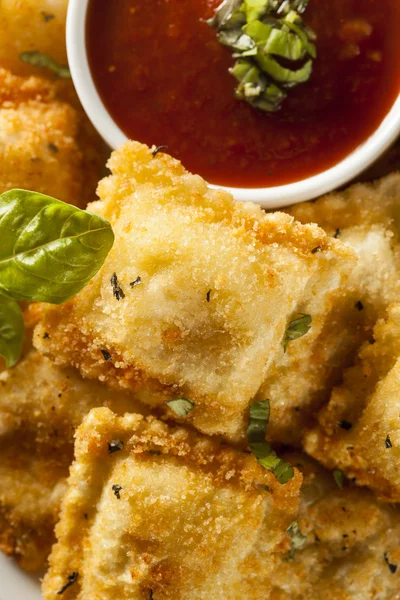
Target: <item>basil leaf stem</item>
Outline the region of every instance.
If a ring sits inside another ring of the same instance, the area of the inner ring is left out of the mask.
[[[24,322],[22,312],[17,302],[13,299],[0,294],[0,355],[5,359],[7,368],[14,366],[17,362],[21,355],[24,336]]]

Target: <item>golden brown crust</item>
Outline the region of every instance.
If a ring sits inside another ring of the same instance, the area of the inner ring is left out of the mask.
[[[338,488],[331,473],[325,471],[316,463],[304,455],[289,454],[284,458],[299,467],[303,474],[304,479],[300,497],[300,506],[297,521],[302,535],[306,536],[303,547],[294,553],[294,560],[277,564],[274,575],[274,589],[268,600],[369,600],[373,599],[388,600],[398,599],[400,587],[400,540],[399,509],[379,503],[370,491],[358,489],[347,481],[343,490]],[[394,567],[390,569],[385,557]]]
[[[65,102],[61,97],[67,97],[65,84],[59,85],[38,77],[18,77],[0,67],[0,158],[2,166],[0,173],[0,193],[13,188],[29,189],[50,195],[67,202],[85,207],[88,201],[93,200],[98,179],[102,172],[104,156],[103,144],[88,122],[81,108],[75,103]]]
[[[149,598],[149,591],[166,599],[183,600],[189,592],[193,600],[209,598],[212,592],[230,600],[258,598],[270,589],[270,575],[277,555],[288,550],[288,537],[285,530],[294,517],[301,478],[298,472],[288,484],[281,486],[271,473],[261,468],[252,456],[243,454],[180,427],[171,428],[153,418],[136,415],[116,416],[107,409],[94,409],[85,419],[76,436],[75,459],[57,530],[58,541],[50,559],[50,570],[45,579],[43,587],[45,599],[53,598],[73,572],[79,573],[77,581],[66,593],[66,599],[130,597],[136,599]],[[110,456],[107,450],[110,439],[123,441],[123,449]]]
[[[226,192],[210,190],[201,178],[187,173],[179,162],[163,153],[153,157],[150,148],[131,141],[112,156],[109,165],[114,174],[100,183],[99,193],[102,200],[91,205],[90,210],[109,219],[117,239],[101,271],[80,294],[63,306],[49,309],[35,335],[36,348],[60,364],[73,364],[87,377],[97,378],[116,388],[129,388],[143,401],[164,410],[170,419],[177,416],[166,407],[165,400],[184,395],[196,404],[185,420],[205,433],[222,435],[231,441],[244,442],[248,404],[257,392],[276,356],[284,356],[283,339],[290,318],[321,291],[318,282],[330,280],[329,292],[334,297],[353,262],[353,255],[345,246],[329,238],[317,226],[301,225],[282,213],[266,214],[256,205],[235,202]],[[126,296],[118,300],[114,297],[110,279],[115,272]],[[100,348],[106,348],[113,359],[105,363],[102,359]],[[141,285],[130,286],[137,276],[141,277]],[[50,338],[42,338],[46,330]]]
[[[2,34],[0,40],[0,67],[4,67],[19,75],[25,75],[46,73],[48,77],[55,76],[48,70],[35,67],[20,60],[20,54],[24,52],[39,51],[50,56],[61,64],[67,64],[67,58],[65,40],[65,29],[68,0],[16,0],[2,0],[0,7],[0,30]]]
[[[73,432],[91,408],[98,406],[108,406],[118,413],[144,411],[144,407],[139,407],[136,401],[127,394],[111,392],[97,382],[83,380],[73,369],[62,369],[53,365],[51,361],[30,348],[28,334],[24,356],[15,368],[3,371],[0,375],[0,548],[5,552],[14,556],[25,570],[33,571],[43,567],[54,541],[53,529],[58,517],[59,508],[73,454]],[[31,305],[24,314],[27,325],[32,325],[37,318],[38,305]]]
[[[379,497],[389,502],[400,502],[400,479],[398,471],[398,463],[400,456],[400,429],[398,403],[400,388],[400,306],[396,304],[390,307],[388,319],[379,321],[374,331],[374,344],[367,343],[362,347],[356,364],[345,372],[343,384],[333,390],[329,403],[318,415],[319,426],[307,434],[304,441],[305,449],[329,468],[342,468],[347,476],[356,479],[358,484],[370,486]]]

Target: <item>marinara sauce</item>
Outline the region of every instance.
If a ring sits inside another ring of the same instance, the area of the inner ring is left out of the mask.
[[[183,162],[187,169],[200,174],[212,183],[240,187],[267,187],[294,182],[318,173],[336,164],[372,134],[392,106],[400,90],[400,0],[312,0],[302,18],[317,33],[317,56],[310,81],[292,89],[279,112],[270,114],[259,111],[234,97],[235,79],[227,72],[233,63],[230,50],[220,45],[215,32],[204,21],[212,16],[219,0],[90,0],[87,20],[87,47],[90,65],[99,92],[113,119],[129,137],[151,145],[168,145],[168,152]]]

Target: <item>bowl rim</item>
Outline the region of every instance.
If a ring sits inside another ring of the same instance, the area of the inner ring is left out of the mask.
[[[392,145],[400,133],[400,89],[399,94],[392,107],[374,133],[341,161],[332,167],[311,177],[288,184],[264,188],[243,188],[208,184],[212,189],[223,189],[231,193],[238,201],[250,201],[260,204],[263,208],[271,209],[298,203],[315,198],[342,186],[350,181],[370,166]],[[89,65],[86,47],[86,17],[89,0],[69,0],[66,35],[69,66],[76,90],[84,109],[92,123],[102,137],[112,149],[116,149],[129,139],[114,121],[105,106],[97,90]]]

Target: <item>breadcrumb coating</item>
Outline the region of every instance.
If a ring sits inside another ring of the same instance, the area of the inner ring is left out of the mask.
[[[288,454],[285,458],[300,469],[304,478],[297,521],[303,540],[302,547],[294,552],[293,560],[282,560],[275,570],[273,579],[274,587],[269,600],[400,600],[400,508],[379,503],[370,491],[358,489],[347,481],[343,490],[338,488],[331,473],[326,471],[305,455]]]
[[[289,537],[286,530],[296,513],[301,476],[298,471],[290,482],[283,486],[250,455],[241,453],[210,439],[179,427],[171,428],[153,418],[136,415],[115,416],[109,409],[94,409],[87,416],[76,434],[75,457],[56,533],[58,539],[50,559],[50,569],[44,580],[43,591],[45,600],[51,600],[72,577],[75,581],[64,593],[66,600],[130,598],[135,599],[207,600],[212,597],[233,600],[266,597],[276,557],[289,549]],[[123,442],[122,450],[110,455],[107,449],[111,439]]]
[[[301,225],[283,213],[266,214],[255,204],[235,202],[227,192],[210,190],[200,177],[189,174],[177,160],[160,153],[153,157],[150,149],[131,141],[112,155],[109,165],[113,175],[100,182],[98,192],[101,200],[90,205],[90,210],[111,221],[117,240],[100,272],[81,293],[63,306],[49,309],[35,335],[36,348],[60,364],[69,364],[78,368],[84,376],[98,378],[112,387],[131,389],[141,401],[162,408],[170,419],[178,417],[165,403],[168,398],[187,397],[196,405],[185,420],[205,433],[222,435],[233,442],[244,442],[248,416],[248,406],[268,374],[268,370],[277,357],[283,357],[285,332],[291,320],[319,294],[328,293],[328,307],[354,262],[353,252],[313,225]],[[108,349],[112,359],[105,364],[98,348]],[[43,331],[50,332],[50,338],[44,340]],[[317,319],[315,326],[319,330],[321,326]]]
[[[104,145],[89,123],[86,117],[74,98],[72,91],[39,77],[18,77],[0,67],[0,193],[15,188],[28,189],[47,194],[61,200],[83,207],[90,201],[94,199],[97,182],[103,171]],[[68,103],[60,98],[68,99]]]
[[[400,475],[398,467],[400,456],[400,415],[398,398],[400,393],[400,304],[390,306],[388,318],[377,323],[372,340],[362,347],[355,365],[345,372],[343,384],[333,390],[329,404],[323,408],[318,416],[319,425],[305,435],[304,444],[306,451],[328,467],[342,469],[349,478],[355,478],[358,484],[370,486],[381,499],[390,502],[400,502]]]
[[[65,483],[73,457],[73,437],[76,428],[92,407],[108,406],[118,413],[146,411],[127,394],[110,391],[97,382],[82,379],[75,370],[58,368],[34,350],[26,348],[25,355],[15,368],[0,372],[0,549],[16,558],[24,570],[33,571],[44,566],[54,540],[54,527],[58,517],[61,499],[66,487]]]

